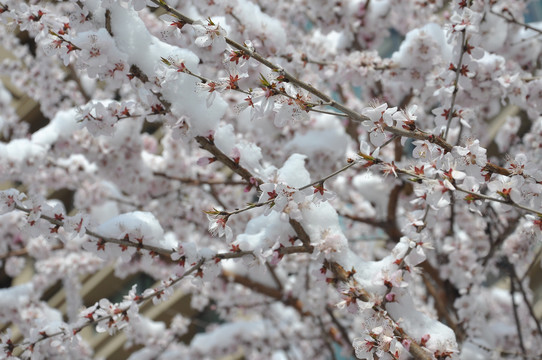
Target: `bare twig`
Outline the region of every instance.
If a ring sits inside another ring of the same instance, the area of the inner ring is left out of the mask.
[[[511,269],[511,274],[513,278],[511,280],[513,283],[514,279],[517,283],[518,288],[521,293],[525,304],[528,309],[529,313],[531,317],[534,321],[536,325],[539,336],[542,337],[542,328],[540,322],[535,313],[533,307],[528,298],[525,290],[521,281],[518,276],[514,266],[510,263]]]
[[[525,279],[534,267],[534,266],[538,265],[539,262],[542,255],[542,247],[540,248],[527,269],[523,275],[523,276],[520,277],[520,281],[526,280]]]
[[[185,177],[178,177],[164,173],[160,172],[154,172],[155,176],[163,177],[167,179],[172,180],[178,181],[185,185],[197,186],[206,185],[226,185],[230,186],[235,185],[246,185],[246,181],[226,180],[214,180],[210,179],[208,180],[197,178],[196,179]]]
[[[429,293],[434,299],[434,306],[440,319],[448,326],[453,330],[459,342],[464,338],[464,331],[460,329],[456,322],[452,317],[448,308],[448,303],[446,299],[449,295],[444,292],[442,288],[439,292],[431,282],[426,274],[422,273],[422,279]]]
[[[530,25],[523,22],[521,22],[516,19],[515,18],[511,12],[505,9],[503,11],[507,12],[510,17],[506,16],[491,9],[490,12],[495,15],[509,22],[514,23],[523,27],[531,30],[536,32],[540,34],[542,34],[542,30],[534,27]]]
[[[0,260],[3,260],[11,257],[22,256],[28,256],[28,250],[25,246],[25,248],[15,250],[0,254]],[[51,249],[52,251],[59,250],[64,248],[64,244],[60,244],[53,246]]]
[[[266,267],[274,281],[278,288],[278,289],[282,291],[283,287],[281,282],[276,273],[274,268],[269,262],[265,262]]]
[[[515,299],[515,280],[511,274],[510,278],[511,284],[510,293],[514,318],[516,325],[518,337],[519,342],[523,358],[526,359],[526,351],[525,347],[522,333],[521,328],[522,327],[519,318],[517,310],[517,305]]]
[[[283,303],[294,308],[301,316],[313,316],[309,311],[303,309],[303,304],[301,300],[294,297],[286,296],[281,290],[274,287],[271,287],[251,279],[248,277],[240,275],[231,271],[223,270],[222,273],[222,277],[227,280],[240,284],[250,289],[259,293],[267,296]]]
[[[352,341],[349,336],[347,330],[340,322],[336,317],[333,312],[332,308],[330,306],[326,306],[326,311],[330,317],[332,321],[338,329],[341,334],[342,337],[345,344],[345,345],[350,347],[350,351],[353,353],[354,351],[352,347]]]
[[[331,336],[330,335],[328,331],[326,331],[324,324],[320,317],[317,317],[317,321],[319,325],[320,329],[322,333],[322,337],[325,345],[329,352],[332,360],[337,360],[334,350],[331,344],[328,340],[327,338]]]
[[[465,28],[462,32],[461,43],[461,47],[458,64],[455,69],[456,73],[455,79],[453,84],[454,88],[452,95],[451,104],[448,112],[446,129],[444,135],[444,139],[447,139],[448,134],[452,118],[453,118],[455,100],[459,89],[459,78],[463,70],[462,68],[463,56],[465,52],[465,49],[467,45],[466,38],[466,31]]]

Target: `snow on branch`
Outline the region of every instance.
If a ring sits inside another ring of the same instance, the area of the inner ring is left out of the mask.
[[[95,348],[84,327],[110,336],[123,331],[131,359],[242,357],[280,359],[432,359],[539,358],[542,337],[537,283],[542,251],[542,96],[540,23],[526,21],[526,1],[348,1],[334,2],[225,0],[221,1],[144,0],[47,2],[0,0],[0,45],[11,54],[0,64],[0,159],[0,259],[3,272],[0,353],[4,358],[93,358],[111,347]],[[142,273],[156,281],[152,287],[141,281],[116,294],[94,297],[85,292],[88,277],[110,267],[118,278]],[[65,301],[58,308],[48,298],[60,285]],[[190,300],[182,314],[171,304],[186,294]],[[22,111],[14,101],[37,104],[33,111]]]

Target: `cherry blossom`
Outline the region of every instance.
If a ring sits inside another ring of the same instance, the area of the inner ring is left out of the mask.
[[[212,216],[208,215],[209,221],[209,232],[214,236],[220,237],[225,236],[226,240],[230,241],[233,237],[233,233],[230,227],[226,225],[228,218],[224,216]]]
[[[536,1],[422,1],[278,1],[225,0],[221,1],[103,0],[51,2],[0,0],[0,44],[9,54],[0,64],[0,263],[4,277],[0,291],[0,358],[102,358],[120,338],[131,359],[213,358],[240,357],[251,359],[473,359],[540,358],[541,331],[536,281],[542,253],[542,104],[540,19],[534,20]],[[115,274],[115,286],[98,281],[106,274]],[[122,332],[106,347],[93,345]],[[100,286],[112,292],[87,291]]]
[[[203,47],[213,46],[216,51],[220,51],[224,50],[226,46],[225,37],[228,33],[218,23],[216,24],[209,18],[206,22],[202,21],[196,22],[193,25],[194,30],[196,31],[197,37],[195,40],[195,44],[198,46]]]

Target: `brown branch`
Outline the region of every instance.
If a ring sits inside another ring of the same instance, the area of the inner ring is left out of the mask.
[[[355,121],[348,117],[347,119],[347,123],[345,126],[345,130],[346,132],[356,144],[355,148],[359,148],[360,147],[358,130],[359,123]],[[346,103],[348,100],[343,90],[342,85],[338,85],[336,89],[336,91],[338,94],[340,98],[343,103]]]
[[[535,256],[527,269],[521,278],[521,281],[525,280],[525,279],[529,274],[534,267],[535,266],[538,264],[542,255],[542,247],[541,247]]]
[[[332,321],[338,329],[343,339],[345,346],[349,346],[350,349],[352,353],[354,352],[352,346],[353,341],[350,338],[348,334],[347,330],[339,321],[334,314],[332,309],[330,306],[326,306],[326,311],[330,317]]]
[[[519,216],[518,218],[509,220],[508,225],[498,236],[497,239],[490,244],[490,248],[488,252],[482,259],[482,266],[486,266],[491,258],[495,255],[495,253],[499,247],[508,237],[511,234],[516,230],[519,220]]]
[[[396,127],[385,125],[384,130],[396,135],[400,136],[414,139],[419,140],[425,140],[429,142],[437,145],[443,149],[447,152],[452,152],[453,146],[440,137],[422,131],[418,129],[412,130],[408,130]],[[507,176],[511,176],[513,174],[508,170],[491,162],[487,162],[483,168],[483,170],[491,173],[495,173]]]
[[[303,245],[304,246],[296,246],[282,247],[277,249],[276,251],[278,251],[281,255],[297,253],[312,253],[314,250],[313,246],[309,246],[307,247]]]
[[[68,72],[68,79],[70,79],[74,81],[79,91],[87,103],[91,101],[92,100],[85,90],[82,84],[81,80],[77,74],[77,73],[72,63],[67,66]]]
[[[401,231],[397,225],[397,221],[396,217],[398,201],[399,201],[399,196],[405,185],[404,183],[396,185],[391,191],[388,200],[387,209],[387,219],[383,229],[384,229],[392,241],[398,242],[402,235]]]
[[[449,303],[446,292],[437,290],[433,285],[426,274],[422,273],[422,279],[429,293],[433,298],[435,302],[434,303],[440,321],[441,321],[451,328],[454,332],[458,341],[462,342],[465,335],[464,330],[459,327],[455,321],[451,316],[448,309]]]
[[[350,271],[346,271],[341,265],[335,262],[331,262],[325,259],[324,266],[333,273],[338,280],[345,283],[351,281],[351,280],[355,282],[353,278],[354,272]],[[368,302],[370,298],[370,294],[363,289],[358,289],[359,293],[359,298],[361,301]]]
[[[246,181],[224,180],[206,180],[198,178],[195,179],[186,177],[179,177],[160,172],[154,172],[153,175],[161,177],[171,180],[178,181],[186,185],[196,186],[205,185],[226,185],[230,186],[235,185],[246,185]]]
[[[266,267],[274,281],[278,288],[282,291],[283,287],[283,286],[275,271],[274,267],[267,261],[265,263]]]
[[[139,251],[143,249],[149,251],[151,255],[155,254],[163,256],[166,261],[171,261],[171,254],[175,252],[175,249],[166,249],[151,245],[132,242],[128,240],[107,237],[97,233],[85,227],[84,231],[86,235],[93,237],[105,243],[109,243],[116,244],[122,247],[131,247],[135,248]],[[298,253],[312,253],[314,247],[309,245],[310,246],[295,246],[283,247],[276,250],[282,255]],[[235,252],[219,253],[214,255],[212,259],[226,259],[237,258],[249,255],[255,256],[252,251],[237,251]],[[47,221],[52,224],[59,227],[64,227],[64,221],[59,220],[41,213],[40,218]],[[15,203],[15,209],[29,214],[32,211]],[[25,253],[27,249],[22,249],[21,254]],[[1,256],[8,256],[12,253],[8,253]]]
[[[224,209],[227,208],[226,204],[222,201],[213,185],[210,185],[210,191],[209,191],[214,200]]]
[[[314,247],[310,244],[311,242],[309,235],[308,235],[303,227],[299,222],[295,220],[290,218],[289,222],[292,227],[296,233],[299,240],[303,243],[303,247],[307,249],[307,251],[312,253]]]
[[[454,232],[454,227],[456,215],[455,209],[456,201],[455,197],[453,192],[451,193],[450,194],[450,202],[449,206],[450,212],[449,223],[447,236],[453,236]]]
[[[10,251],[6,253],[0,254],[0,260],[3,260],[11,257],[18,256],[27,256],[28,254],[28,250],[26,247],[24,248]],[[59,250],[64,248],[64,244],[58,244],[60,245],[53,246],[51,249],[52,251]]]
[[[258,293],[269,297],[292,307],[302,316],[308,316],[315,317],[311,312],[303,310],[303,304],[301,300],[290,296],[286,296],[282,291],[280,283],[278,288],[271,287],[251,279],[248,277],[237,274],[227,270],[223,270],[221,277],[228,281],[232,281],[236,283],[244,286]],[[334,324],[336,325],[344,339],[345,343],[340,345],[349,347],[351,352],[354,353],[346,330],[334,316],[328,306],[326,310],[330,316]],[[332,335],[331,337],[335,342],[336,340]]]
[[[459,296],[459,292],[457,288],[448,280],[441,280],[439,270],[431,265],[428,260],[426,260],[419,265],[423,269],[423,273],[429,275],[432,280],[438,288],[440,293],[439,297],[447,302],[447,308],[455,312],[455,309],[453,305],[455,301]]]
[[[252,185],[255,180],[259,187],[259,185],[264,182],[260,179],[255,177],[247,170],[231,159],[226,155],[215,145],[213,141],[208,138],[201,136],[197,136],[195,139],[201,147],[209,152],[219,161],[228,167],[237,174],[241,176],[248,184],[248,185]]]
[[[169,258],[174,251],[173,249],[166,249],[150,245],[137,242],[137,243],[122,239],[118,239],[105,236],[103,236],[85,227],[84,232],[85,234],[93,237],[106,243],[111,243],[116,244],[123,247],[132,247],[138,249],[138,251],[142,249],[147,250],[153,254],[157,254],[165,256]],[[57,227],[64,227],[65,223],[62,220],[56,219],[47,215],[41,214],[40,218],[49,222]],[[17,204],[13,207],[17,210],[30,214],[32,211]]]
[[[225,216],[227,217],[247,211],[257,207],[261,207],[267,205],[271,205],[274,203],[274,199],[272,198],[266,201],[255,203],[250,203],[243,208],[238,209],[231,211],[224,210],[222,211],[216,211],[215,215]],[[303,190],[316,185],[323,185],[324,182],[330,178],[335,176],[344,171],[357,164],[355,161],[351,161],[351,162],[342,168],[324,177],[309,184],[302,186],[297,190]],[[232,166],[231,161],[224,164],[227,166]],[[256,179],[259,185],[264,182],[259,179]],[[251,174],[246,170],[243,169],[251,178],[253,178]],[[308,238],[307,236],[303,238]]]
[[[328,351],[331,356],[331,360],[337,360],[335,353],[331,344],[327,339],[328,337],[332,339],[335,343],[336,341],[332,335],[331,332],[326,331],[324,324],[321,318],[317,317],[316,319],[318,322],[322,335],[324,344],[328,350]]]
[[[245,276],[243,276],[227,270],[223,270],[221,276],[225,279],[242,285],[250,289],[259,293],[267,296],[283,303],[294,308],[301,316],[313,316],[310,312],[303,310],[303,303],[298,299],[294,297],[289,296],[285,297],[282,291],[279,289],[265,285],[259,282],[253,280]]]
[[[344,217],[353,221],[364,223],[370,225],[381,228],[384,228],[385,224],[384,222],[376,220],[375,218],[371,218],[359,217],[354,215],[342,213],[339,213],[340,216]]]

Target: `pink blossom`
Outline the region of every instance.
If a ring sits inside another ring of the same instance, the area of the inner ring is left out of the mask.
[[[353,357],[403,360],[423,353],[434,359],[519,357],[540,357],[536,310],[532,274],[539,260],[537,251],[542,235],[542,82],[540,75],[539,19],[526,20],[528,1],[253,1],[249,0],[197,1],[22,1],[0,1],[0,38],[7,53],[0,65],[0,252],[0,260],[13,285],[0,289],[1,356],[8,358],[89,358],[105,352],[82,335],[95,330],[105,337],[123,331],[105,350],[121,347],[133,358],[214,359],[235,356],[258,359]],[[153,280],[134,286],[130,279],[141,273]],[[201,327],[187,343],[186,336],[194,326]],[[397,39],[391,53],[382,50]],[[101,290],[118,289],[118,297]],[[23,110],[31,101],[34,111]]]
[[[233,237],[233,233],[230,227],[226,225],[228,217],[222,216],[214,216],[208,215],[209,225],[208,229],[212,236],[216,236],[220,237],[225,236],[227,241],[230,241]]]

